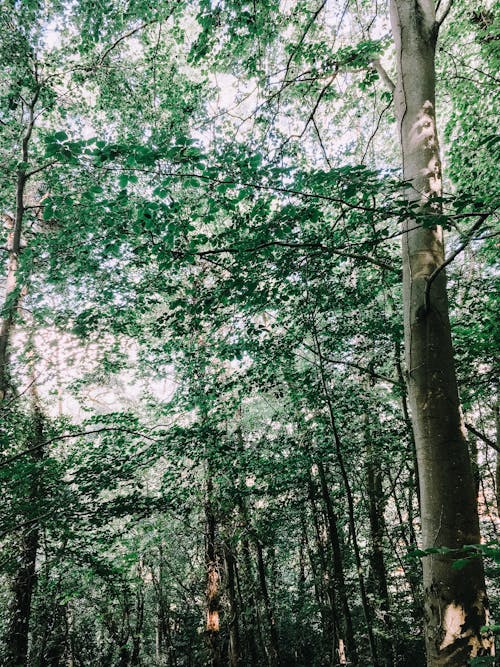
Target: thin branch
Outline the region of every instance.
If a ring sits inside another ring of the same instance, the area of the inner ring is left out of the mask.
[[[322,0],[322,1],[316,11],[314,12],[306,26],[298,42],[295,46],[289,58],[287,63],[285,72],[284,81],[286,81],[291,64],[297,53],[305,39],[310,29],[321,12],[325,6],[328,0]]]
[[[468,232],[464,241],[460,245],[440,266],[435,269],[428,279],[424,296],[424,303],[425,311],[429,313],[430,305],[430,291],[433,283],[439,274],[464,250],[472,240],[475,232],[481,227],[485,220],[490,216],[489,212],[484,214],[480,215],[478,219]]]
[[[470,424],[465,421],[465,426],[467,430],[477,437],[489,446],[499,453],[500,453],[500,447],[494,442],[486,436],[486,435],[479,431]]]
[[[107,56],[123,41],[137,33],[143,29],[156,22],[156,19],[145,23],[132,30],[118,38],[110,47],[108,47],[100,57],[97,63],[94,67],[102,64]]]
[[[34,169],[30,171],[25,174],[26,179],[27,179],[40,172],[53,166],[58,163],[58,160],[53,160],[53,161]],[[28,208],[25,205],[25,209]]]
[[[0,461],[0,468],[12,463],[28,454],[35,452],[47,446],[52,443],[57,441],[71,438],[80,437],[103,432],[122,432],[137,436],[155,442],[160,442],[160,439],[151,437],[141,432],[130,429],[119,427],[103,427],[101,428],[86,431],[82,431],[56,436],[48,440],[22,451],[17,454]]]
[[[448,0],[443,9],[439,18],[436,18],[436,23],[438,28],[441,26],[448,15],[450,11],[453,4],[453,0]],[[438,3],[438,7],[439,9],[439,5]]]
[[[332,165],[330,159],[329,161],[328,155],[321,136],[318,126],[314,117],[312,119],[312,123],[314,128],[321,148],[326,162],[329,168],[332,169]]]
[[[372,61],[372,65],[379,75],[381,79],[391,93],[394,93],[395,87],[394,83],[381,63],[379,59]]]
[[[17,531],[37,523],[43,519],[46,518],[52,514],[52,511],[48,511],[39,516],[25,521],[18,524],[14,527],[10,529],[3,531],[0,535],[1,540],[9,534]]]
[[[182,256],[192,254],[199,257],[204,257],[210,255],[226,253],[233,254],[253,252],[275,246],[296,249],[306,249],[321,250],[327,253],[344,257],[366,261],[374,265],[392,271],[390,272],[399,273],[399,269],[388,263],[368,255],[348,252],[340,249],[332,248],[320,243],[296,243],[281,241],[269,241],[250,247],[229,247],[196,252],[197,253],[180,253]]]
[[[380,127],[381,122],[384,114],[389,108],[392,104],[392,97],[385,107],[381,111],[376,125],[368,141],[364,152],[361,160],[361,164],[363,164],[366,157],[371,144],[375,137]]]

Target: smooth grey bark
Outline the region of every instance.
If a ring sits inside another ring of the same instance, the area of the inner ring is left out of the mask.
[[[466,544],[476,544],[480,542],[479,525],[471,466],[459,401],[450,330],[445,270],[434,273],[445,261],[442,227],[427,228],[409,217],[403,230],[403,289],[406,369],[411,413],[416,445],[420,485],[423,549],[446,547],[455,551],[451,554],[430,554],[423,558],[426,651],[428,667],[444,666],[464,667],[471,657],[491,654],[491,642],[479,632],[489,616],[481,558],[471,559],[463,569],[453,569],[453,561],[460,557],[460,549]],[[430,213],[439,212],[439,204],[433,204],[433,198],[441,196],[441,166],[435,116],[435,50],[439,27],[433,0],[391,0],[391,21],[396,50],[397,72],[395,103],[400,132],[404,179],[412,184],[407,189],[407,199]],[[431,275],[433,275],[432,289],[426,290]]]

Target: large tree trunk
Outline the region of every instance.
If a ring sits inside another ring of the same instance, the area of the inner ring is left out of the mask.
[[[420,484],[423,548],[442,547],[458,550],[465,544],[477,544],[481,540],[470,460],[460,410],[450,331],[445,271],[435,274],[428,289],[429,278],[444,262],[443,234],[441,227],[425,228],[409,218],[403,231],[403,282],[405,349],[410,405],[416,444]],[[441,168],[435,118],[435,49],[439,25],[436,20],[433,0],[391,0],[391,20],[396,49],[398,78],[395,93],[396,112],[400,128],[404,179],[411,183],[406,195],[411,203],[417,202],[431,214],[433,210],[432,198],[441,196]],[[465,666],[470,657],[491,654],[490,642],[481,636],[480,629],[487,621],[487,604],[482,563],[479,558],[471,559],[463,569],[453,569],[453,560],[459,558],[459,550],[450,555],[432,554],[423,558],[427,662],[429,666]]]

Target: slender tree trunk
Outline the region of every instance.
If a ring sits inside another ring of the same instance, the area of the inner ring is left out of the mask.
[[[409,437],[411,448],[413,473],[415,476],[415,482],[418,505],[420,511],[421,502],[420,501],[420,486],[418,468],[415,440],[412,424],[408,407],[408,391],[402,368],[401,359],[401,344],[398,338],[395,343],[395,360],[400,392],[401,392],[401,404],[405,426]],[[411,490],[413,493],[413,484]]]
[[[318,554],[319,560],[320,572],[318,572],[318,564],[310,544],[308,535],[306,522],[304,518],[302,520],[302,530],[304,543],[307,553],[313,581],[315,599],[321,616],[321,624],[322,638],[329,655],[329,660],[331,664],[335,664],[338,647],[338,630],[339,622],[337,616],[335,605],[335,597],[333,589],[333,581],[325,567],[323,555]],[[317,535],[317,547],[318,551],[323,548],[319,541],[319,535]]]
[[[383,624],[383,631],[379,638],[381,661],[382,665],[389,667],[395,663],[395,656],[394,647],[391,639],[392,635],[392,627],[386,568],[384,558],[383,541],[385,530],[384,506],[385,502],[382,485],[382,477],[380,469],[376,468],[370,438],[370,434],[367,427],[368,450],[366,468],[369,520],[372,546],[371,557],[371,567],[379,614]]]
[[[19,255],[19,246],[14,246],[15,227],[21,227],[22,220],[22,216],[17,213],[15,222],[10,216],[4,216],[5,225],[13,229],[9,232],[7,241],[8,257],[7,273],[4,298],[1,312],[2,316],[0,323],[0,402],[4,399],[7,393],[9,385],[8,358],[8,351],[14,319],[14,314],[18,305],[17,272]],[[19,176],[22,187],[24,189],[23,175]],[[18,207],[17,211],[23,210]],[[23,195],[18,193],[18,197]]]
[[[354,498],[346,467],[339,434],[336,423],[333,405],[328,388],[324,365],[324,361],[315,324],[313,321],[313,336],[317,352],[319,363],[320,379],[327,407],[337,460],[347,499],[348,517],[352,538],[353,549],[357,571],[362,606],[365,619],[371,657],[375,667],[379,666],[373,630],[370,605],[367,596],[360,550],[356,530]]]
[[[140,654],[144,621],[144,596],[143,585],[141,581],[139,589],[136,593],[135,623],[132,632],[132,651],[130,661],[130,665],[134,667],[140,664]]]
[[[317,465],[319,474],[322,496],[325,507],[328,527],[328,533],[332,549],[334,574],[337,586],[338,593],[342,610],[343,637],[339,638],[344,640],[346,645],[348,657],[354,666],[358,663],[357,647],[355,643],[353,625],[348,598],[344,572],[342,550],[337,525],[337,520],[328,488],[325,469],[322,462],[320,460]]]
[[[225,545],[224,552],[225,568],[227,579],[227,585],[229,608],[230,617],[229,622],[229,663],[230,667],[238,667],[241,663],[240,639],[239,626],[239,611],[236,591],[235,568],[235,557],[229,546]]]
[[[480,540],[478,518],[470,460],[461,416],[450,331],[445,270],[434,273],[445,262],[442,227],[428,228],[408,218],[403,231],[403,288],[406,370],[412,421],[414,429],[420,485],[423,548],[442,547],[457,550],[465,544],[477,544]],[[432,198],[441,196],[441,167],[435,117],[435,50],[439,25],[436,20],[433,0],[391,0],[391,21],[395,41],[398,77],[395,92],[396,114],[399,122],[404,179],[411,184],[406,192],[410,203],[417,203],[430,214],[440,210],[433,207]],[[469,658],[479,655],[490,655],[491,642],[481,636],[480,629],[487,621],[487,602],[481,558],[474,558],[461,570],[452,568],[454,555],[432,554],[423,558],[427,660],[429,666],[465,666]]]
[[[39,541],[39,527],[36,518],[26,528],[22,529],[19,547],[19,567],[12,583],[12,595],[10,613],[10,621],[7,636],[8,667],[18,667],[26,664],[28,651],[31,605],[36,579],[36,563]],[[29,494],[31,503],[36,507],[40,494],[40,472],[37,467],[43,459],[44,453],[42,448],[37,448],[30,455],[32,466],[31,473],[32,477]],[[44,421],[42,411],[34,401],[33,418],[33,437],[31,445],[33,447],[42,442],[44,437],[43,425]]]
[[[21,163],[17,173],[15,211],[14,219],[4,215],[4,222],[11,230],[8,236],[7,248],[8,252],[8,263],[5,292],[1,309],[0,330],[0,403],[5,397],[10,383],[8,368],[8,353],[15,313],[17,309],[20,295],[20,288],[17,275],[21,248],[21,240],[25,211],[25,190],[28,179],[27,168],[29,157],[29,146],[35,122],[35,109],[41,89],[37,88],[31,102],[27,105],[28,121],[22,141],[21,152]]]
[[[270,642],[269,661],[270,667],[275,667],[280,665],[279,641],[275,617],[268,590],[262,546],[257,536],[255,539],[255,545],[257,553],[257,558],[258,572],[261,594],[264,605],[268,627]]]
[[[252,565],[252,561],[249,540],[245,537],[242,542],[242,551],[246,574],[246,583],[247,589],[245,618],[249,621],[245,625],[245,635],[249,658],[249,664],[253,667],[259,666],[259,651],[256,637],[259,633],[258,619],[254,589],[255,585]],[[240,503],[240,511],[245,521],[247,521],[246,514]]]
[[[496,489],[497,511],[500,518],[500,452],[496,452]],[[497,397],[497,401],[495,407],[495,414],[496,436],[496,440],[497,446],[500,445],[500,401]]]
[[[205,561],[207,576],[206,603],[206,613],[205,630],[209,646],[211,667],[222,667],[222,658],[220,642],[220,585],[221,581],[220,572],[220,560],[217,553],[216,536],[217,527],[212,498],[213,487],[210,469],[207,474],[207,494],[205,504],[205,518],[206,522],[205,543]]]
[[[339,618],[342,614],[338,607],[338,598],[336,594],[335,587],[336,579],[333,565],[327,557],[325,553],[325,540],[323,539],[319,523],[318,512],[315,499],[315,487],[309,476],[308,485],[308,495],[311,506],[311,511],[315,533],[316,541],[316,546],[321,572],[320,592],[325,594],[328,601],[329,613],[328,622],[324,624],[327,633],[325,636],[330,658],[330,664],[337,664],[338,661],[339,647],[340,642],[346,642],[340,636],[342,624]]]

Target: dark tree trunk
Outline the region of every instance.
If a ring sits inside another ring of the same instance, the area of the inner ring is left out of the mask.
[[[269,594],[267,585],[265,565],[263,555],[262,546],[257,537],[255,543],[257,554],[258,573],[262,600],[264,604],[270,640],[269,661],[270,667],[275,667],[280,665],[280,660],[279,641],[275,617]]]
[[[239,610],[236,591],[236,582],[235,573],[236,565],[234,555],[230,548],[226,545],[224,550],[225,568],[227,580],[227,587],[229,607],[229,663],[230,667],[237,667],[241,665],[241,657],[239,623]]]
[[[344,639],[347,651],[347,656],[353,665],[358,664],[358,654],[355,640],[352,620],[348,598],[344,571],[342,551],[337,525],[337,521],[328,487],[325,470],[322,461],[317,462],[323,502],[325,507],[329,538],[331,546],[333,559],[333,570],[342,612],[342,632],[343,636],[338,639]]]
[[[207,577],[206,600],[206,610],[205,631],[209,647],[211,667],[222,667],[223,663],[220,636],[220,604],[221,564],[217,548],[217,526],[212,497],[213,491],[213,484],[210,469],[207,474],[207,491],[205,505],[205,562]]]
[[[28,652],[31,605],[36,579],[36,562],[39,543],[39,528],[37,518],[33,517],[26,528],[22,528],[19,546],[19,567],[12,583],[12,594],[9,626],[7,636],[7,642],[8,665],[14,667],[26,664]],[[39,503],[40,491],[40,471],[39,466],[44,456],[43,448],[37,448],[31,453],[30,458],[32,466],[29,496],[32,506],[36,509]],[[44,420],[40,409],[35,402],[33,413],[33,438],[29,447],[35,447],[44,441]]]

